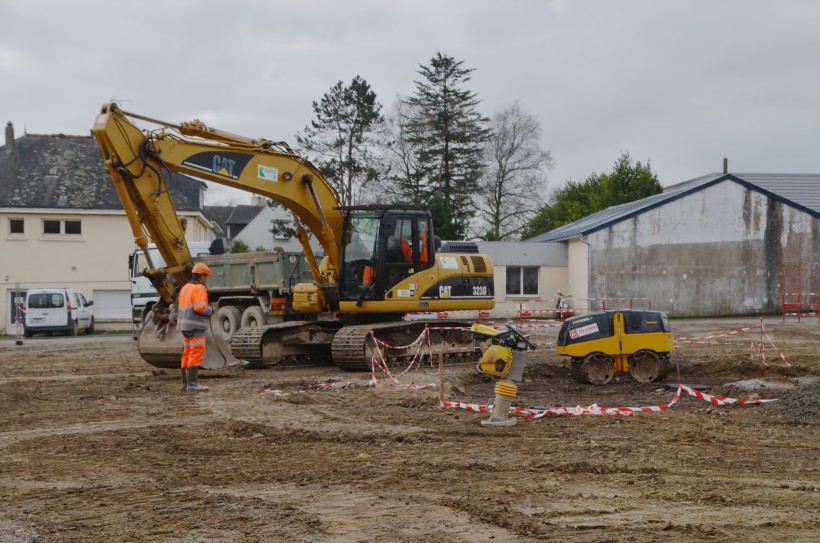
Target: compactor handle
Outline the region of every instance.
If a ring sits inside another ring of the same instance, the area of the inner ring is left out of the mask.
[[[471,330],[475,335],[489,338],[494,343],[500,344],[520,351],[533,350],[537,350],[537,345],[532,342],[520,332],[507,324],[507,330],[503,331],[499,330],[492,326],[480,324],[473,324]]]

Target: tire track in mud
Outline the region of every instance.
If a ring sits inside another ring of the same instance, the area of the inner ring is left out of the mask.
[[[22,441],[52,437],[94,434],[125,430],[142,429],[154,427],[183,425],[197,420],[191,417],[178,419],[159,421],[136,421],[127,419],[93,422],[84,422],[60,426],[43,427],[26,430],[12,431],[0,433],[0,449]]]
[[[146,377],[149,375],[144,372],[132,373],[82,374],[66,374],[62,373],[44,376],[40,375],[36,376],[0,377],[0,386],[8,384],[13,384],[31,382],[63,382],[92,381],[118,379],[137,377]]]
[[[247,400],[242,402],[228,401],[216,390],[196,395],[196,404],[198,408],[209,411],[212,418],[230,422],[253,424],[259,424],[273,428],[314,430],[320,428],[323,433],[346,432],[362,432],[364,428],[369,432],[377,433],[381,432],[389,435],[422,433],[426,431],[422,426],[404,424],[399,421],[390,424],[367,421],[363,418],[351,418],[349,399],[346,395],[347,391],[335,396],[333,392],[325,393],[320,390],[309,391],[304,398],[309,402],[315,399],[320,403],[302,403],[300,396],[301,392],[294,392],[292,397],[297,401],[283,401],[254,394],[249,394]],[[357,384],[358,391],[367,389],[374,390],[364,380]],[[362,406],[361,413],[363,417],[367,410],[367,406]],[[225,392],[233,397],[233,390]]]
[[[432,500],[420,500],[418,496],[404,498],[362,491],[349,486],[328,488],[324,485],[310,485],[291,484],[279,485],[275,488],[254,486],[238,486],[204,490],[241,499],[255,498],[296,508],[302,512],[320,519],[331,540],[337,543],[390,540],[395,541],[422,540],[426,537],[435,537],[437,541],[444,537],[451,541],[469,541],[473,543],[508,542],[520,541],[516,534],[498,526],[478,521],[471,515],[436,503]]]
[[[265,426],[294,429],[310,429],[321,426],[323,432],[344,431],[361,431],[362,421],[344,417],[328,405],[282,404],[267,405],[263,411],[254,410],[253,397],[249,396],[248,402],[233,404],[211,391],[197,394],[192,398],[199,409],[209,412],[208,424],[212,424],[214,420],[243,423],[260,424]],[[180,417],[167,420],[144,420],[122,419],[40,427],[31,429],[0,432],[0,449],[22,441],[62,436],[98,434],[117,431],[174,426],[197,426],[206,424],[202,414],[196,416]],[[140,376],[144,374],[129,374],[81,375],[77,376],[63,374],[30,378],[23,377],[0,380],[1,385],[21,381],[89,381],[115,379],[127,376]],[[398,434],[422,432],[423,428],[396,424],[386,425],[371,425],[368,431]],[[298,414],[288,412],[298,406]]]

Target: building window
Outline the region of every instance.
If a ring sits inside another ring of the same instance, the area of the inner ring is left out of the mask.
[[[45,219],[43,222],[43,234],[50,235],[82,235],[81,220],[59,220]]]
[[[9,221],[9,234],[14,235],[24,235],[25,231],[24,230],[24,219],[20,219],[10,218]]]
[[[538,283],[539,267],[506,267],[506,294],[512,296],[523,296],[525,295],[538,296]]]
[[[61,234],[61,221],[57,220],[43,220],[43,234]]]
[[[63,221],[64,229],[64,234],[75,235],[82,235],[81,228],[81,221],[77,220],[67,220]]]

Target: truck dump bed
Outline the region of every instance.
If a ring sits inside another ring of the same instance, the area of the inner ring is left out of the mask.
[[[284,294],[291,292],[294,285],[301,282],[308,282],[312,280],[310,270],[301,253],[277,251],[268,252],[228,254],[213,256],[201,256],[195,259],[208,265],[213,273],[208,282],[208,291],[217,294],[223,294],[240,292],[245,293],[260,291],[272,291]]]

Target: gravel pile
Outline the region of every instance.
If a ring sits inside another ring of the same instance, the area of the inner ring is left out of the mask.
[[[820,380],[815,380],[811,382],[802,384],[793,389],[780,394],[778,401],[766,405],[765,410],[781,414],[786,422],[795,424],[816,425],[820,424]]]

